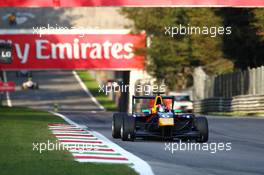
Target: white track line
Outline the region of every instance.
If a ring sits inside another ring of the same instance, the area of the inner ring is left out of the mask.
[[[122,148],[118,145],[112,142],[104,136],[101,134],[95,131],[88,131],[100,140],[104,141],[109,146],[119,153],[126,156],[131,162],[133,162],[132,168],[133,168],[141,175],[154,175],[154,174],[149,164],[143,160],[131,153]],[[61,114],[50,111],[53,114],[60,117],[69,123],[69,124],[74,125],[81,128],[87,128],[86,126],[82,125],[80,125],[71,120],[65,116]],[[123,161],[119,162],[122,163],[122,162]]]
[[[73,74],[81,86],[84,91],[89,95],[87,96],[90,96],[92,100],[101,110],[105,110],[104,108],[97,100],[91,93],[84,83],[83,82],[79,76],[76,72],[77,71],[72,71]]]
[[[6,92],[7,105],[8,107],[12,107],[12,104],[9,92]],[[7,82],[7,78],[6,73],[7,72],[3,71],[3,76],[4,82]]]

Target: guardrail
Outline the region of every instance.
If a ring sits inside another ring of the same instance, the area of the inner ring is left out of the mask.
[[[194,111],[197,113],[219,112],[242,112],[251,113],[260,112],[264,112],[264,94],[262,95],[243,95],[235,96],[231,98],[219,98],[221,97],[210,98],[202,100],[198,100],[194,102]]]

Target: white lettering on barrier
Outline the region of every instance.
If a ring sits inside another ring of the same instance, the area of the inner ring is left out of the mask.
[[[27,42],[24,47],[23,51],[21,50],[23,49],[21,49],[19,44],[15,44],[15,48],[17,53],[18,58],[21,59],[21,63],[23,64],[26,63],[28,58],[30,46]]]
[[[134,56],[133,50],[134,50],[134,43],[112,43],[108,40],[102,43],[88,43],[90,42],[83,43],[79,43],[79,39],[75,38],[72,43],[53,43],[48,40],[42,39],[36,39],[35,42],[36,55],[35,58],[40,60],[57,59],[66,59],[64,58],[70,59],[74,58],[75,59],[88,59],[86,58],[95,59],[108,59],[112,58],[117,59],[132,59]],[[14,43],[15,49],[17,56],[22,64],[27,63],[29,56],[30,51],[33,47],[28,43],[24,43],[24,46],[22,46],[18,43]],[[9,42],[13,42],[9,40]]]
[[[36,40],[36,58],[41,59],[49,59],[50,58],[47,54],[46,56],[42,55],[42,49],[46,49],[46,47],[41,44],[44,43],[48,43],[48,41],[46,40]]]

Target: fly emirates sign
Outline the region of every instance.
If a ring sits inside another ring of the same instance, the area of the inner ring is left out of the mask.
[[[79,35],[69,34],[47,34],[43,35],[29,34],[10,34],[6,35],[0,35],[0,42],[11,42],[13,49],[13,59],[11,64],[0,64],[0,68],[5,70],[20,69],[129,69],[144,69],[144,56],[134,55],[135,49],[145,47],[145,35],[119,34],[88,34],[81,37]]]

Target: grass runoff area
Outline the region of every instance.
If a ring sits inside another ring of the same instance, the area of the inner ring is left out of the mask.
[[[99,85],[96,80],[92,78],[90,74],[86,71],[77,71],[77,73],[86,86],[92,94],[103,107],[108,111],[116,111],[117,109],[117,107],[115,103],[110,99],[109,100],[108,96],[104,94],[106,93],[99,92]]]
[[[46,142],[49,140],[56,144],[55,137],[48,128],[48,124],[53,123],[66,123],[62,119],[47,112],[36,111],[34,110],[22,108],[11,108],[2,106],[0,109],[0,174],[3,175],[72,175],[87,174],[91,175],[124,174],[132,175],[136,174],[131,168],[126,165],[116,164],[81,163],[74,161],[72,155],[66,151],[43,151],[40,155],[39,151],[33,151],[33,142]]]

